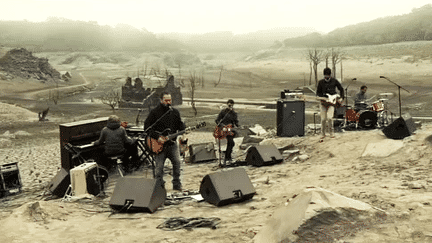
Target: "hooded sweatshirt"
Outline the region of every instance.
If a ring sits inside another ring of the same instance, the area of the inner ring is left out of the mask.
[[[116,155],[124,153],[126,151],[125,147],[125,143],[132,144],[133,140],[126,134],[126,130],[120,126],[120,122],[112,122],[108,121],[107,126],[102,129],[99,140],[98,140],[93,144],[97,145],[101,144],[105,144],[105,154],[110,155]]]

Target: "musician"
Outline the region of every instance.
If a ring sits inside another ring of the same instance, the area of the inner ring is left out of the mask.
[[[161,133],[168,129],[170,134],[172,134],[185,129],[185,124],[182,122],[179,111],[171,106],[172,101],[171,94],[167,92],[163,92],[160,97],[161,103],[151,111],[144,123],[144,128],[149,129],[148,133],[151,138],[157,139],[159,143],[163,143],[163,151],[155,155],[154,157],[156,165],[156,179],[160,181],[163,187],[165,188],[165,181],[163,180],[164,168],[165,159],[169,158],[173,166],[173,189],[181,191],[182,189],[182,185],[180,179],[180,166],[181,162],[179,146],[176,137],[175,140],[170,140],[166,137],[161,135]]]
[[[342,103],[344,96],[344,91],[341,85],[337,79],[331,77],[331,69],[327,67],[323,71],[324,79],[320,80],[318,84],[316,95],[319,97],[324,97],[328,98],[328,95],[337,95],[336,88],[340,91],[340,99],[338,99],[338,102]],[[326,137],[326,130],[328,130],[332,138],[334,138],[333,117],[336,103],[334,104],[321,100],[320,110],[322,138]]]
[[[366,93],[367,91],[367,86],[363,85],[360,89],[360,92],[355,95],[355,110],[357,111],[362,110],[366,110],[367,108],[367,104],[366,102],[368,101]]]
[[[233,110],[234,102],[231,98],[227,102],[228,107],[224,109],[222,109],[215,121],[217,125],[220,129],[222,129],[228,125],[239,127],[238,122],[237,113]],[[226,136],[227,142],[227,148],[225,153],[225,157],[223,163],[225,166],[227,161],[232,163],[232,151],[235,144],[234,139],[236,132],[235,130],[232,130],[232,134],[230,134]]]
[[[130,171],[134,165],[137,165],[138,159],[138,153],[136,143],[136,141],[128,136],[124,127],[121,126],[121,122],[119,117],[115,115],[111,115],[108,119],[107,126],[102,129],[99,139],[93,143],[95,145],[104,144],[104,156],[105,158],[114,156],[119,155],[123,155],[123,165],[126,172]]]

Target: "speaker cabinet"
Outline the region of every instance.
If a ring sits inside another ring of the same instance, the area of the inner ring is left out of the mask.
[[[284,160],[281,154],[275,145],[256,145],[258,146],[253,146],[248,149],[246,157],[246,161],[248,165],[258,166],[269,165],[280,163]]]
[[[58,196],[59,197],[63,197],[67,190],[70,184],[70,176],[68,172],[65,168],[62,168],[56,175],[52,180],[48,186],[49,191],[54,195]]]
[[[17,162],[13,163],[11,163],[0,165],[0,198],[1,196],[10,194],[20,192],[22,186]]]
[[[204,199],[206,201],[217,206],[221,206],[229,204],[236,203],[251,199],[255,194],[255,190],[244,168],[235,168],[206,175],[203,179],[200,186],[200,193]]]
[[[305,128],[305,102],[296,100],[278,100],[277,103],[277,136],[283,137],[304,136],[305,131],[304,126]]]
[[[108,172],[105,168],[98,165],[94,161],[89,163],[84,163],[70,170],[70,178],[72,190],[75,196],[77,196],[88,193],[94,195],[98,195],[103,187],[103,183],[107,180],[108,176]],[[101,185],[99,183],[98,176],[100,177],[100,181]]]
[[[402,139],[411,135],[416,129],[415,123],[414,122],[412,118],[409,114],[404,114],[393,122],[387,126],[382,130],[386,137],[393,139]]]
[[[157,210],[157,208],[164,204],[166,197],[166,191],[161,185],[159,181],[155,179],[149,179],[141,177],[135,176],[126,176],[118,179],[117,183],[115,187],[111,198],[109,204],[112,208],[121,211],[141,211],[153,213]]]
[[[193,163],[202,162],[217,160],[214,145],[214,143],[202,143],[200,144],[193,144],[189,146],[190,157],[190,161]]]

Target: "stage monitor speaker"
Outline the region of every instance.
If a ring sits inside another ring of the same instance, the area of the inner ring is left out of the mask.
[[[65,168],[62,168],[56,175],[52,180],[48,186],[49,191],[54,195],[58,196],[59,197],[63,197],[67,190],[70,184],[70,176],[68,172]]]
[[[411,135],[416,129],[415,124],[412,118],[409,114],[404,114],[393,122],[387,126],[382,130],[386,137],[393,139],[402,139]]]
[[[304,126],[305,128],[305,102],[297,100],[278,100],[276,108],[277,108],[277,115],[276,119],[277,131],[277,136],[283,137],[304,136],[305,131]]]
[[[275,145],[256,145],[258,146],[253,146],[248,149],[246,157],[246,161],[248,165],[258,166],[269,165],[280,163],[284,160],[281,154]]]
[[[217,172],[210,174],[206,175],[203,179],[200,186],[200,193],[204,200],[208,202],[217,206],[221,206],[229,204],[236,203],[251,199],[255,194],[255,190],[244,168],[234,168],[223,171]]]
[[[121,211],[141,211],[148,212],[152,213],[156,211],[158,207],[164,204],[166,197],[166,190],[161,186],[160,181],[153,179],[149,179],[141,177],[135,176],[126,176],[118,179],[111,198],[109,204],[112,208]]]
[[[209,161],[217,160],[214,145],[214,143],[210,142],[211,143],[192,144],[189,146],[190,160],[193,163]]]

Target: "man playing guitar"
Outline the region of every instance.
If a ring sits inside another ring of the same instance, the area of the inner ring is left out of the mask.
[[[234,139],[234,138],[236,134],[235,130],[231,129],[235,126],[239,127],[238,126],[238,122],[237,113],[233,110],[234,102],[231,98],[227,102],[228,107],[222,110],[221,111],[215,121],[217,125],[217,127],[221,132],[226,134],[227,144],[227,148],[225,153],[225,157],[223,163],[225,166],[227,161],[231,162],[232,160],[232,151],[235,144]],[[228,128],[231,131],[227,131]]]
[[[158,179],[164,187],[165,181],[163,180],[164,168],[165,159],[169,158],[173,166],[173,189],[181,191],[182,189],[182,185],[180,179],[180,167],[181,161],[179,147],[176,137],[171,140],[164,136],[160,135],[169,128],[170,133],[174,133],[185,129],[185,124],[182,122],[179,111],[171,106],[171,96],[168,92],[163,92],[160,97],[162,102],[150,112],[144,123],[144,129],[151,127],[148,131],[148,135],[153,139],[157,139],[159,143],[163,143],[163,150],[154,156],[156,171],[155,173],[157,181]]]
[[[335,106],[337,101],[342,102],[344,98],[344,91],[341,85],[337,79],[331,77],[331,69],[327,67],[323,71],[324,79],[320,80],[318,84],[316,95],[319,97],[325,97],[329,100],[321,100],[320,110],[322,138],[326,137],[326,130],[328,130],[331,137],[334,138],[334,134],[333,119]],[[340,100],[334,99],[337,95],[336,88],[340,91]]]

